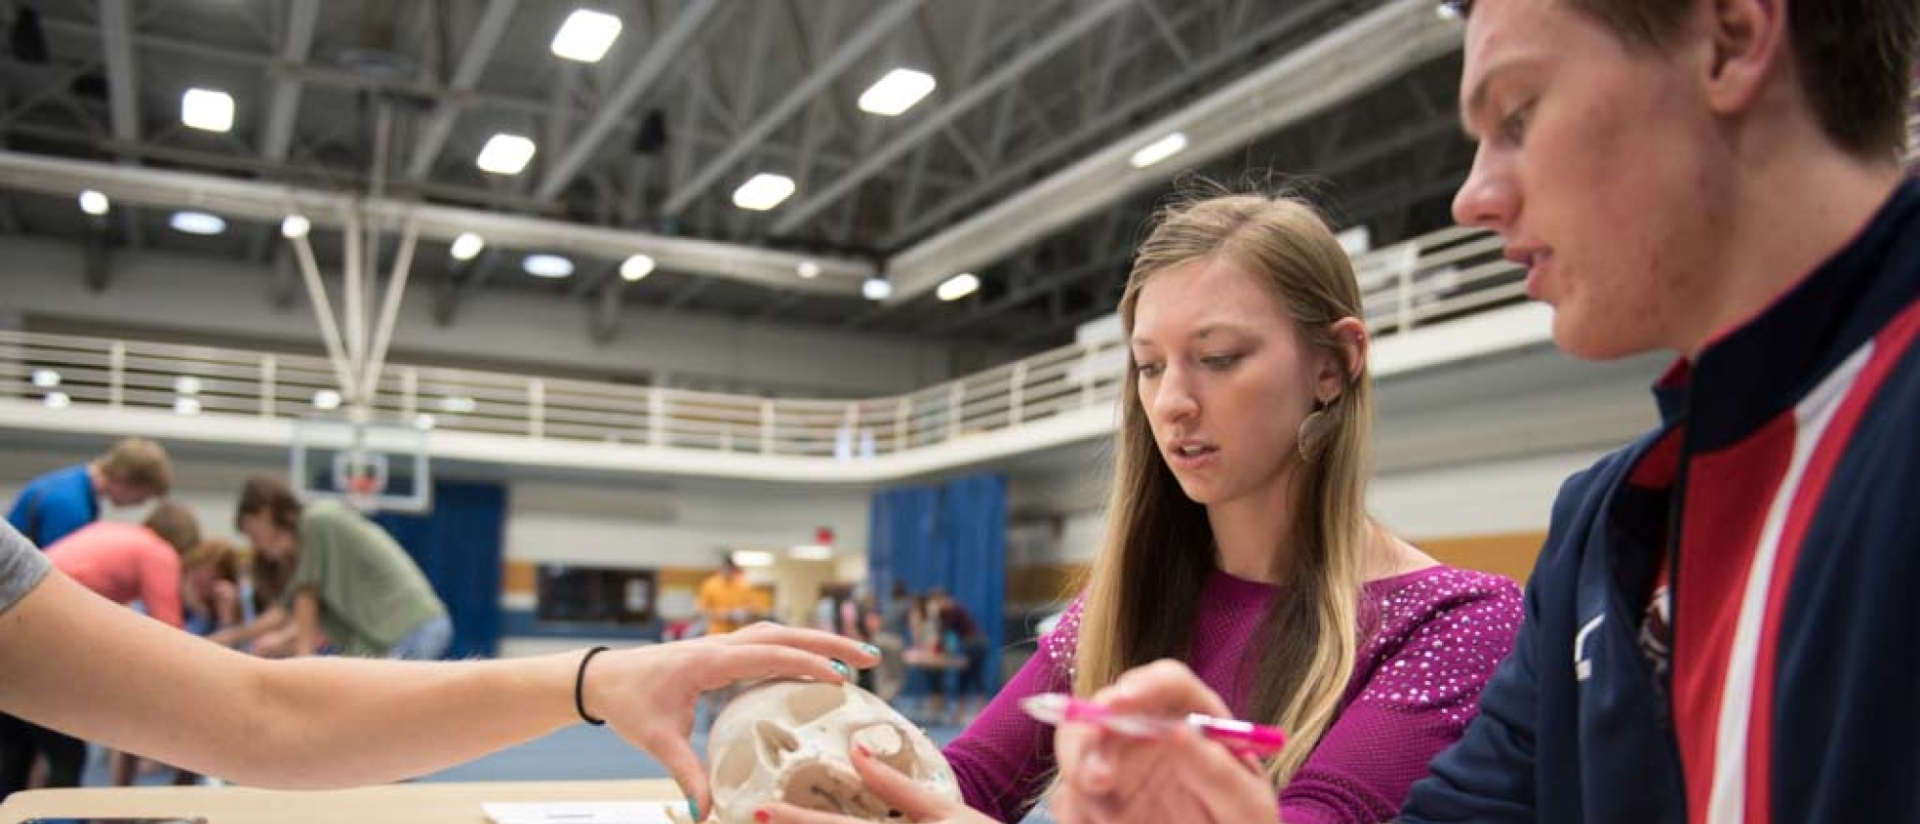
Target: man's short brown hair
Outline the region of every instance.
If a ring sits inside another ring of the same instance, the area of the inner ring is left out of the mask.
[[[142,438],[132,437],[121,439],[97,460],[100,470],[107,478],[144,489],[154,496],[164,496],[170,492],[172,476],[171,464],[167,452],[158,443]]]
[[[1908,0],[1787,0],[1789,37],[1805,94],[1825,134],[1840,148],[1864,160],[1901,159],[1908,144],[1908,105],[1916,40],[1920,38],[1920,4]],[[1629,48],[1657,49],[1670,45],[1679,34],[1690,7],[1688,0],[1561,0],[1608,26]],[[1463,18],[1471,12],[1474,0],[1449,0],[1442,5]]]
[[[200,532],[196,518],[188,507],[182,503],[168,501],[157,504],[143,522],[144,526],[174,547],[176,551],[184,555],[200,541]]]
[[[303,506],[286,482],[277,477],[264,475],[257,475],[248,478],[244,483],[236,513],[236,526],[240,518],[259,512],[267,512],[272,523],[280,528],[291,531],[296,529]]]

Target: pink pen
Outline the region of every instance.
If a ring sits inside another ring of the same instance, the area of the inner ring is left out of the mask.
[[[1218,741],[1237,754],[1267,757],[1279,753],[1284,743],[1284,734],[1280,729],[1239,720],[1219,718],[1198,713],[1189,714],[1184,719],[1155,717],[1115,712],[1101,705],[1060,693],[1043,693],[1021,699],[1019,704],[1028,715],[1043,722],[1056,725],[1067,722],[1095,723],[1120,734],[1145,738],[1162,735],[1183,724],[1212,740]]]

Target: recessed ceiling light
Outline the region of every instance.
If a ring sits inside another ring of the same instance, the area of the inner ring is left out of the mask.
[[[190,211],[174,212],[169,219],[170,226],[177,231],[190,234],[211,236],[221,234],[226,229],[226,223],[222,218],[209,213]]]
[[[234,99],[224,91],[191,87],[182,95],[181,118],[183,125],[196,129],[215,132],[228,132],[232,127],[234,116]]]
[[[818,277],[821,272],[821,268],[819,264],[810,260],[803,260],[796,267],[798,276],[804,279],[813,279]]]
[[[203,388],[202,381],[196,376],[180,376],[174,382],[175,392],[181,395],[197,395]]]
[[[972,273],[960,273],[946,280],[937,287],[936,294],[940,300],[949,302],[963,298],[975,292],[980,286],[979,278]]]
[[[338,391],[327,389],[323,389],[315,392],[312,398],[312,405],[316,408],[322,410],[335,410],[342,404],[342,397]]]
[[[309,219],[299,214],[290,214],[283,219],[281,227],[281,232],[285,238],[294,239],[305,237],[310,233],[311,224]]]
[[[565,257],[549,254],[532,254],[523,258],[523,269],[530,275],[543,278],[566,278],[574,272],[574,264]]]
[[[477,402],[474,398],[462,395],[450,395],[441,399],[439,406],[443,412],[458,414],[469,414],[477,411]]]
[[[432,430],[436,427],[437,423],[436,417],[429,413],[422,413],[417,415],[414,421],[415,427],[422,431],[428,431]]]
[[[620,18],[610,14],[580,8],[570,14],[555,34],[550,46],[552,53],[566,59],[589,63],[595,63],[602,59],[622,30],[623,25]]]
[[[42,368],[33,370],[31,374],[31,381],[34,386],[40,388],[51,388],[59,386],[62,380],[61,374],[54,370]]]
[[[54,391],[46,394],[43,400],[45,406],[56,409],[69,407],[71,403],[71,398],[66,392]]]
[[[536,153],[536,144],[530,139],[523,136],[497,132],[487,141],[477,158],[477,166],[485,172],[506,175],[516,175],[523,171]]]
[[[620,277],[627,282],[636,282],[646,277],[653,272],[656,266],[655,259],[645,254],[634,254],[626,259],[621,265],[619,271]]]
[[[95,216],[105,215],[110,210],[110,202],[107,196],[99,191],[89,189],[81,192],[78,200],[81,210],[87,214]]]
[[[200,401],[191,397],[183,397],[178,399],[174,402],[173,409],[177,414],[186,415],[196,415],[201,412],[202,406]]]
[[[862,294],[866,299],[877,301],[884,300],[892,294],[893,289],[890,282],[883,277],[875,276],[869,278],[863,283]]]
[[[478,255],[484,248],[485,242],[478,234],[471,232],[465,232],[456,237],[450,248],[450,254],[454,259],[462,261],[470,260]]]
[[[908,110],[933,90],[937,84],[935,79],[927,73],[905,68],[895,68],[863,92],[858,100],[859,108],[869,113],[885,116],[896,116]]]
[[[759,173],[740,186],[733,194],[733,203],[740,208],[755,211],[770,210],[788,198],[795,191],[795,184],[792,178],[783,175],[768,173]]]
[[[1160,162],[1185,149],[1188,144],[1188,137],[1183,132],[1173,132],[1134,152],[1129,161],[1134,168],[1145,168]]]

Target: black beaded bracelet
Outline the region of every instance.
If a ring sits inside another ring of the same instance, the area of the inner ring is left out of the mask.
[[[581,661],[577,670],[574,688],[574,697],[577,713],[582,720],[590,725],[601,726],[605,724],[604,719],[596,718],[588,714],[584,705],[584,679],[587,666],[594,656],[610,648],[603,645],[593,647],[586,652]]]

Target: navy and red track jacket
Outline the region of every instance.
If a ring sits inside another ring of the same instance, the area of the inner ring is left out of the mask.
[[[1525,621],[1511,655],[1483,693],[1481,714],[1413,789],[1401,819],[1412,824],[1451,822],[1611,822],[1920,822],[1920,344],[1920,185],[1908,180],[1852,242],[1759,315],[1680,364],[1656,388],[1663,426],[1565,482],[1554,507],[1549,535],[1527,589]],[[1663,643],[1648,638],[1651,594],[1663,583],[1672,586]]]

